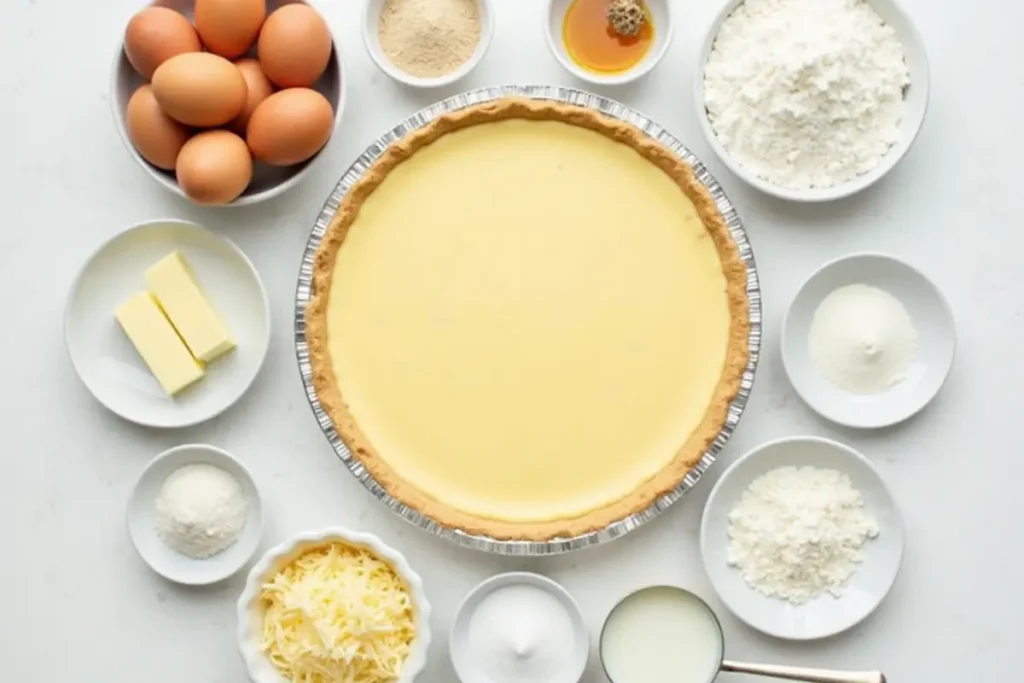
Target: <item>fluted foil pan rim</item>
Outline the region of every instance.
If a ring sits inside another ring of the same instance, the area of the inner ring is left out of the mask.
[[[761,292],[755,259],[745,230],[734,207],[717,181],[697,158],[677,139],[648,117],[616,101],[581,90],[557,86],[512,85],[483,88],[459,94],[424,108],[371,143],[342,176],[323,205],[303,252],[295,298],[294,336],[300,373],[307,397],[317,421],[337,456],[370,493],[403,519],[432,534],[463,546],[491,553],[512,556],[540,556],[564,553],[605,543],[622,536],[656,518],[698,484],[736,428],[749,398],[760,353],[762,326]],[[343,442],[316,396],[305,330],[305,313],[310,299],[315,254],[344,196],[390,145],[442,115],[481,103],[509,97],[553,101],[590,108],[633,125],[649,137],[660,142],[693,168],[696,177],[711,195],[724,218],[746,268],[750,330],[748,338],[749,360],[735,398],[730,402],[726,422],[701,459],[677,487],[645,508],[598,530],[573,537],[557,538],[542,542],[494,539],[443,526],[393,497],[374,478]]]

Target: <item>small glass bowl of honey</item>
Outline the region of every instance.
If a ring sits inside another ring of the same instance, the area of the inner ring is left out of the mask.
[[[545,25],[549,47],[558,61],[568,72],[585,81],[601,85],[616,85],[631,82],[649,73],[663,58],[671,42],[674,32],[669,0],[640,0],[644,19],[635,35],[622,35],[616,31],[608,17],[608,8],[613,0],[548,0],[548,10]]]

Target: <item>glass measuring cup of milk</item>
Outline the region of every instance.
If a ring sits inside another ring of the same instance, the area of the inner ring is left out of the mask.
[[[885,676],[879,672],[845,672],[782,666],[739,663],[724,659],[724,634],[719,620],[708,604],[692,592],[672,586],[651,586],[627,595],[610,612],[602,629],[599,646],[600,659],[608,679],[613,683],[648,683],[652,681],[667,681],[673,683],[712,683],[720,672],[735,672],[814,683],[885,683]]]

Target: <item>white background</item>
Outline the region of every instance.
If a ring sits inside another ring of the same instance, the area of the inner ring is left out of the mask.
[[[349,105],[324,161],[302,186],[279,200],[250,209],[203,210],[178,201],[150,180],[123,149],[112,124],[107,89],[110,64],[135,1],[3,0],[0,4],[0,176],[2,180],[0,364],[3,439],[0,492],[7,534],[0,570],[4,612],[0,634],[4,680],[37,683],[241,683],[246,679],[235,648],[234,605],[243,577],[206,590],[181,589],[152,575],[130,548],[124,520],[127,496],[142,467],[163,449],[185,442],[210,442],[236,453],[251,467],[263,492],[268,520],[265,545],[305,529],[340,523],[372,532],[403,551],[425,579],[437,634],[423,682],[453,682],[445,635],[459,600],[480,579],[503,570],[527,568],[551,575],[575,593],[594,632],[615,600],[631,589],[656,582],[678,583],[713,598],[699,562],[696,534],[703,501],[721,466],[691,496],[651,525],[616,543],[569,556],[525,562],[486,556],[442,543],[393,517],[360,487],[333,454],[312,418],[299,381],[291,339],[292,300],[301,250],[321,203],[340,174],[370,140],[421,106],[462,89],[501,83],[578,84],[558,67],[543,41],[543,0],[498,0],[496,40],[481,67],[467,81],[439,93],[410,92],[375,69],[360,42],[358,0],[323,0],[319,4],[337,35],[349,81]],[[815,644],[791,645],[757,635],[723,612],[730,658],[885,670],[894,683],[1016,682],[1024,633],[1020,566],[1024,561],[1024,461],[1015,428],[1020,422],[1016,387],[1024,378],[1019,343],[1024,333],[1021,240],[1024,85],[1024,4],[1002,0],[904,0],[927,45],[932,67],[932,103],[917,145],[886,180],[858,197],[817,208],[789,205],[749,191],[711,156],[693,114],[691,75],[700,41],[720,1],[676,0],[676,40],[662,65],[642,84],[600,91],[652,116],[688,144],[719,178],[744,217],[758,260],[764,289],[766,341],[752,402],[723,459],[727,460],[768,439],[802,433],[829,435],[861,449],[877,464],[903,507],[908,537],[904,571],[875,617],[844,636]],[[197,429],[162,432],[136,428],[105,411],[77,381],[64,350],[61,324],[64,299],[75,272],[98,244],[134,223],[162,216],[196,220],[236,241],[256,263],[270,294],[274,324],[269,360],[251,392],[229,413]],[[803,279],[824,261],[859,250],[881,250],[910,260],[938,281],[956,314],[960,346],[948,385],[923,415],[900,427],[875,433],[850,432],[823,423],[794,395],[781,366],[777,337],[785,307]],[[603,681],[593,656],[586,681]]]

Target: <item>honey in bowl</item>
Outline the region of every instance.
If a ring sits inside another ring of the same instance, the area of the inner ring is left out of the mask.
[[[600,73],[615,73],[627,71],[638,63],[646,56],[654,42],[654,27],[649,9],[643,4],[644,21],[635,35],[623,35],[616,31],[608,16],[610,0],[573,0],[566,13],[563,24],[563,42],[570,57],[580,66],[589,71]]]

